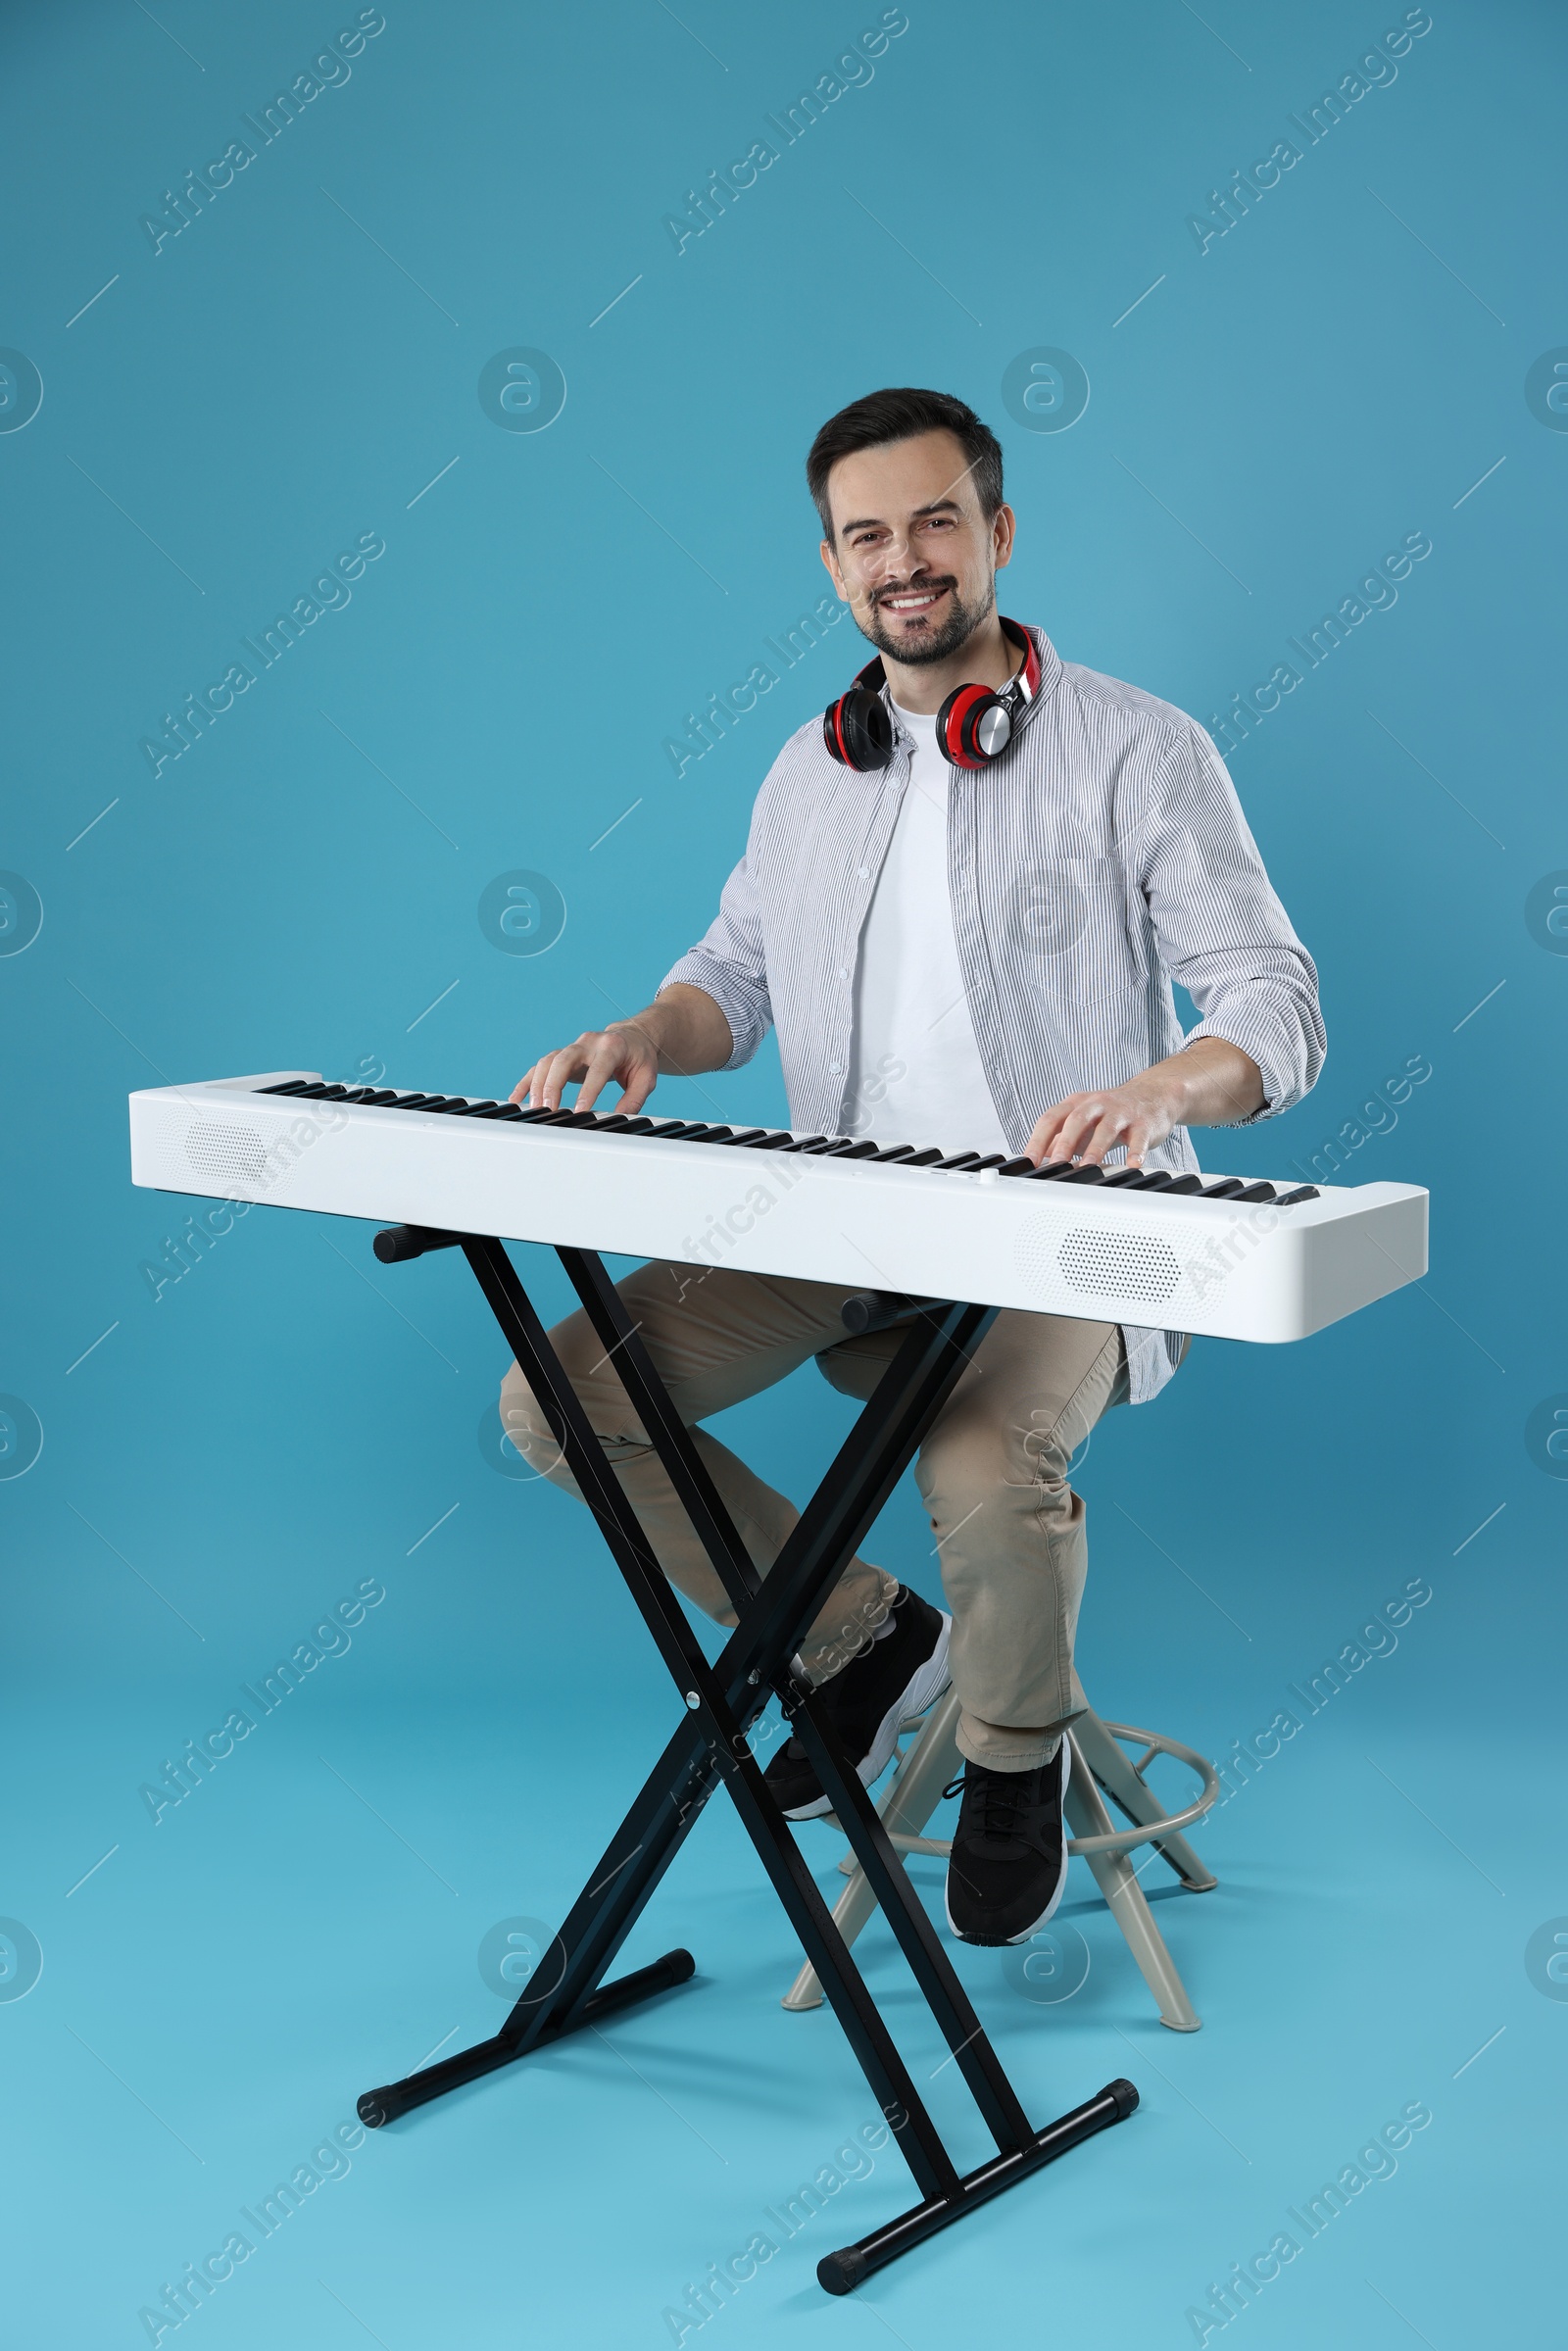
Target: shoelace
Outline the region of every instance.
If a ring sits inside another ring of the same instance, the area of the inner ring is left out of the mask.
[[[1018,1818],[1021,1808],[1022,1784],[1033,1775],[987,1773],[981,1778],[971,1779],[968,1774],[960,1774],[943,1789],[944,1799],[962,1793],[973,1788],[979,1792],[980,1815],[978,1830],[981,1837],[1002,1839],[1017,1838],[1020,1835]]]

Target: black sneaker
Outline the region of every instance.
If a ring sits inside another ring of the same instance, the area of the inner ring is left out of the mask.
[[[1063,1736],[1055,1759],[1029,1772],[1003,1772],[968,1762],[963,1775],[945,1793],[962,1789],[960,1814],[953,1841],[946,1884],[947,1916],[956,1935],[971,1944],[1000,1945],[1026,1941],[1052,1917],[1064,1888],[1068,1859],[1062,1813],[1071,1768],[1071,1745]]]
[[[926,1710],[950,1684],[948,1655],[951,1617],[901,1585],[890,1612],[894,1630],[872,1643],[836,1676],[820,1686],[818,1693],[864,1787],[872,1785],[891,1760],[903,1723]],[[789,1818],[798,1820],[820,1816],[832,1808],[800,1740],[792,1738],[765,1768],[765,1786]]]

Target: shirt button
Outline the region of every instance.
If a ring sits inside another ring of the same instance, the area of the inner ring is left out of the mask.
[[[829,1064],[830,1074],[838,1075],[842,1073],[842,1062],[836,1059]]]
[[[858,868],[858,878],[863,881],[869,878],[869,867],[862,865]]]
[[[842,980],[847,979],[849,975],[848,967],[839,967],[837,976]]]

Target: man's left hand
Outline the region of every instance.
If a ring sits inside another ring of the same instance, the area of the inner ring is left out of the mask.
[[[1116,1146],[1125,1146],[1127,1165],[1142,1166],[1146,1154],[1166,1140],[1175,1125],[1222,1125],[1243,1121],[1263,1106],[1266,1099],[1258,1066],[1240,1048],[1218,1037],[1206,1037],[1122,1085],[1105,1091],[1075,1093],[1053,1105],[1037,1120],[1026,1152],[1039,1165],[1069,1159],[1101,1163]]]

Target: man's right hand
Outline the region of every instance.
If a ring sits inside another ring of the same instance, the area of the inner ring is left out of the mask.
[[[580,1083],[575,1108],[590,1110],[607,1083],[615,1082],[624,1090],[617,1107],[634,1115],[654,1090],[661,1067],[657,1044],[633,1022],[613,1024],[605,1030],[584,1032],[570,1045],[543,1053],[519,1081],[510,1099],[533,1107],[560,1108],[564,1088],[573,1083]]]

